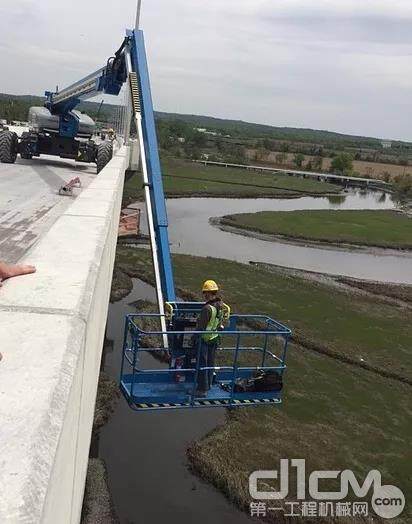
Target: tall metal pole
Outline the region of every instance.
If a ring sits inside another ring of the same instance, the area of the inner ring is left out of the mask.
[[[161,329],[163,333],[163,340],[164,348],[168,350],[168,337],[166,333],[167,329],[164,304],[164,300],[160,270],[158,248],[156,240],[156,233],[155,229],[152,199],[150,189],[147,162],[142,123],[142,116],[139,108],[135,108],[134,118],[139,141],[143,183],[145,195],[148,228],[152,252],[153,265],[155,278],[156,291],[160,316]],[[129,52],[126,56],[126,62],[129,75],[133,70]]]
[[[135,28],[137,30],[139,29],[140,21],[141,6],[142,0],[138,0],[137,5],[136,19]]]

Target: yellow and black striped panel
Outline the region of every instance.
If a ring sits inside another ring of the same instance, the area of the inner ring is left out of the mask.
[[[140,97],[138,81],[137,80],[137,76],[135,72],[131,72],[129,75],[129,79],[131,91],[132,105],[134,114],[140,113],[141,111]]]
[[[169,409],[183,407],[189,407],[192,405],[188,402],[189,403],[134,403],[133,406],[138,409]],[[278,399],[254,399],[240,400],[234,399],[231,405],[234,406],[258,404],[264,404],[279,403],[282,402]],[[194,407],[207,406],[227,406],[231,402],[228,400],[208,400],[199,400],[194,402]]]

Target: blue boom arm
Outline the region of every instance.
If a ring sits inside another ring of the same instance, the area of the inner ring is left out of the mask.
[[[77,116],[72,111],[81,101],[92,97],[99,93],[114,95],[118,95],[123,85],[127,79],[127,74],[125,58],[125,51],[128,40],[126,38],[122,45],[115,54],[115,56],[108,59],[106,66],[89,75],[59,92],[55,92],[45,91],[46,98],[45,107],[49,109],[52,114],[59,116],[60,120],[59,127],[59,135],[64,137],[73,138],[77,135],[79,127],[79,122]]]
[[[130,49],[132,69],[136,72],[140,97],[140,108],[142,120],[142,127],[144,146],[146,157],[147,173],[152,206],[152,212],[156,237],[157,253],[159,265],[162,294],[165,301],[172,302],[176,301],[172,264],[169,245],[168,228],[168,222],[158,149],[153,105],[151,93],[148,66],[145,48],[143,30],[129,31],[126,33],[130,39]]]

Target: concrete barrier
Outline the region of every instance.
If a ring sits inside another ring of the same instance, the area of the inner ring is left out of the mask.
[[[4,357],[0,364],[0,520],[1,524],[18,523],[77,523],[80,519],[98,379],[112,276],[125,169],[129,161],[128,149],[123,147],[93,182],[78,197],[25,257],[25,262],[36,265],[38,273],[6,282],[0,291],[0,350]]]

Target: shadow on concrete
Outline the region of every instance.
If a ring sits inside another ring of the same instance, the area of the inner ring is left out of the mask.
[[[26,162],[33,166],[34,164],[48,165],[46,166],[61,168],[75,170],[87,170],[92,164],[85,163],[81,164],[67,159],[54,160],[47,158],[34,158]]]
[[[61,186],[66,184],[66,180],[55,173],[49,166],[44,164],[40,166],[34,164],[30,166],[40,178],[52,189],[57,192]]]

